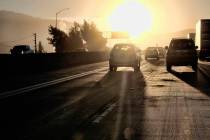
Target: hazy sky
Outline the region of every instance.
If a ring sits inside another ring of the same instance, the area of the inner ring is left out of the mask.
[[[114,8],[124,0],[0,0],[0,10],[9,10],[34,16],[38,17],[47,18],[51,18],[55,17],[55,13],[61,9],[68,7],[70,10],[64,12],[61,16],[65,17],[90,18],[102,18],[109,15]],[[188,28],[194,28],[196,21],[201,18],[210,18],[210,0],[140,0],[145,7],[149,9],[153,18],[154,30],[157,31],[167,31],[165,32],[180,30]]]

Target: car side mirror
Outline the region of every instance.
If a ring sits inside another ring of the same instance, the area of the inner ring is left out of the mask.
[[[165,49],[168,50],[168,46],[165,46]]]
[[[195,46],[196,49],[198,49],[198,46]]]

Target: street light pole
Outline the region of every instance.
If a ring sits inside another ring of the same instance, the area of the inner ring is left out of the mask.
[[[59,14],[64,11],[67,10],[69,10],[69,8],[64,8],[66,9],[63,9],[57,12],[56,15],[56,27],[57,29],[57,24],[58,14]]]
[[[57,12],[56,14],[56,30],[57,28]]]

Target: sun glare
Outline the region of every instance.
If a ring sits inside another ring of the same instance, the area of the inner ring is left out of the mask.
[[[142,33],[150,30],[152,25],[152,18],[150,12],[139,2],[130,0],[123,3],[116,8],[111,15],[108,20],[111,27],[112,31],[121,31],[128,32],[131,37],[139,37]]]

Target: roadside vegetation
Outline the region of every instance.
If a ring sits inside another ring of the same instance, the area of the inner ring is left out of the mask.
[[[84,21],[81,25],[75,21],[72,27],[70,28],[68,33],[66,33],[55,27],[51,26],[50,25],[48,30],[51,37],[48,38],[49,43],[52,44],[55,49],[56,53],[75,52],[92,51],[90,52],[105,51],[106,49],[106,47],[107,39],[102,36],[102,32],[99,31],[94,23],[89,23],[86,21]]]

